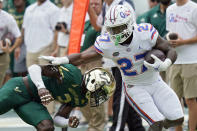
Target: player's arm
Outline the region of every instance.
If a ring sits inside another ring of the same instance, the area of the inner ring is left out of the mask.
[[[164,52],[166,56],[166,58],[170,59],[172,63],[172,65],[175,61],[177,57],[177,54],[175,50],[167,40],[165,40],[159,36],[158,37],[156,43],[157,44],[153,47],[156,49],[158,49]]]
[[[59,127],[62,127],[63,128],[68,126],[74,128],[76,128],[79,124],[79,119],[75,116],[73,116],[69,117],[69,116],[71,112],[74,108],[70,106],[67,104],[63,104],[59,109],[55,116],[54,116],[53,120],[55,125]]]
[[[163,61],[161,60],[156,56],[152,54],[151,53],[151,57],[154,59],[154,63],[152,64],[145,61],[144,60],[144,64],[147,68],[156,70],[157,71],[163,71],[167,70],[167,68],[171,66],[175,61],[177,57],[176,50],[175,52],[174,48],[172,48],[169,42],[163,39],[159,36],[158,37],[156,41],[156,45],[152,48],[158,49],[164,52],[166,56],[166,59]]]
[[[44,59],[50,61],[53,65],[68,64],[68,63],[72,64],[76,66],[83,64],[85,64],[89,62],[97,60],[103,56],[101,55],[100,54],[96,52],[95,48],[93,46],[91,47],[90,47],[86,50],[80,53],[75,53],[67,56],[61,57],[44,56],[40,56],[39,58]]]
[[[42,79],[42,67],[38,65],[34,64],[35,65],[30,65],[32,66],[28,67],[28,71],[31,79],[33,83],[34,83],[37,88],[38,92],[38,94],[40,97],[42,104],[46,105],[50,103],[50,102],[54,100],[52,96],[48,90],[46,88]]]
[[[89,48],[83,52],[82,53],[72,54],[68,56],[69,62],[69,63],[77,66],[83,64],[89,63],[89,62],[97,60],[102,57],[99,53],[98,54],[93,46]]]

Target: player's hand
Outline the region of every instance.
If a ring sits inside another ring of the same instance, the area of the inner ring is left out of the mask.
[[[10,43],[8,41],[4,40],[0,41],[0,49],[4,52],[9,53],[10,47],[9,48]]]
[[[65,57],[60,57],[46,56],[40,56],[39,59],[43,59],[49,61],[50,63],[54,65],[67,64],[69,63],[69,61],[68,57],[64,56]]]
[[[38,94],[40,97],[41,101],[43,105],[47,105],[54,100],[54,99],[50,93],[46,88],[41,88],[38,90]]]
[[[170,40],[170,44],[174,47],[175,47],[179,46],[184,45],[184,40],[180,38],[176,40]]]
[[[71,116],[73,117],[69,117],[69,126],[73,128],[77,128],[79,124],[80,123],[78,118],[75,116]]]
[[[149,69],[152,69],[156,71],[163,71],[167,70],[167,69],[172,63],[172,61],[168,58],[164,60],[166,61],[161,61],[158,57],[152,54],[151,53],[151,57],[154,59],[154,63],[153,64],[149,63],[146,61],[144,61],[144,65]]]

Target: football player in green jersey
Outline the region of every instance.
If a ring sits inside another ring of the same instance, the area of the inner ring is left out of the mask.
[[[56,66],[52,65],[47,65],[41,66],[37,65],[33,65],[28,68],[29,75],[25,77],[19,77],[13,78],[6,83],[0,90],[0,114],[4,114],[11,109],[14,109],[17,114],[27,123],[34,126],[38,131],[54,131],[54,125],[61,127],[65,127],[69,126],[75,128],[79,125],[79,120],[76,115],[68,117],[73,108],[78,107],[83,107],[89,102],[92,107],[98,106],[107,100],[113,94],[115,82],[113,76],[106,70],[102,68],[95,68],[85,73],[85,75],[82,75],[80,70],[77,67],[70,64]],[[52,120],[51,117],[45,106],[49,103],[55,99],[62,104],[58,111]]]

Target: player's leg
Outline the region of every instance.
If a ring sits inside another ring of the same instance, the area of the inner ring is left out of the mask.
[[[5,113],[11,109],[13,109],[14,108],[22,105],[29,102],[31,99],[27,91],[26,92],[26,88],[22,81],[22,77],[16,77],[11,79],[5,84],[4,85],[1,89],[0,87],[0,115]]]
[[[122,81],[121,74],[119,68],[115,67],[113,67],[112,70],[113,75],[116,81],[116,88],[113,97],[113,123],[111,129],[110,127],[110,131],[124,131],[125,126],[126,122],[128,125],[129,131],[145,131],[144,127],[142,126],[142,122],[140,116],[136,113],[134,109],[130,107],[130,106],[126,100],[124,92],[124,90],[122,87]]]
[[[32,101],[28,103],[21,106],[17,108],[15,108],[15,112],[19,115],[22,120],[29,124],[33,126],[39,131],[54,131],[54,128],[53,121],[48,111],[47,112],[47,108],[40,103],[39,103]]]
[[[153,88],[155,88],[153,96],[153,101],[154,99],[155,104],[160,111],[165,117],[166,119],[164,121],[164,127],[167,128],[175,126],[180,125],[182,124],[184,120],[184,116],[181,104],[177,96],[173,90],[163,81],[161,80],[153,85]]]
[[[161,131],[162,129],[162,122],[165,118],[160,112],[155,105],[151,95],[150,92],[149,92],[146,90],[147,86],[131,86],[125,85],[123,82],[123,87],[124,87],[127,100],[130,105],[135,109],[138,114],[148,122],[150,126],[150,130],[153,131]]]

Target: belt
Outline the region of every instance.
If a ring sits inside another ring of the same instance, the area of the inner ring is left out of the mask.
[[[35,100],[31,89],[30,88],[28,81],[28,77],[27,76],[22,78],[25,86],[30,96],[33,100]]]

